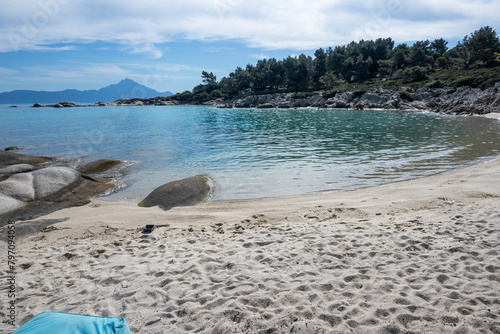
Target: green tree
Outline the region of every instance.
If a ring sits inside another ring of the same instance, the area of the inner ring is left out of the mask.
[[[202,71],[202,75],[203,83],[207,84],[208,85],[215,84],[217,80],[216,79],[216,75],[215,75],[211,72],[209,73],[205,71]]]
[[[406,43],[404,43],[395,47],[392,52],[391,59],[393,64],[393,68],[396,70],[404,68],[408,62],[408,58],[409,52],[410,49]]]
[[[320,49],[316,50],[314,54],[315,55],[314,64],[314,77],[313,79],[315,82],[327,72],[327,54],[324,49],[320,48]]]
[[[413,46],[410,48],[409,57],[409,62],[411,66],[421,66],[426,67],[432,65],[435,59],[430,55],[430,43],[427,39],[426,41],[419,41],[415,42]]]
[[[470,35],[465,36],[462,42],[458,44],[456,48],[459,56],[463,62],[463,67],[468,68],[479,62],[486,64],[487,63],[495,60],[495,52],[500,52],[500,41],[495,30],[488,26],[481,28]]]
[[[432,42],[430,46],[432,51],[436,52],[439,56],[441,58],[448,49],[447,45],[448,43],[447,41],[441,38],[440,39],[436,39]]]

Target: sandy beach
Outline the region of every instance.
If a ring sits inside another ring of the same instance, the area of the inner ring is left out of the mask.
[[[30,223],[50,225],[45,231],[17,238],[17,327],[42,311],[53,311],[125,318],[133,333],[486,333],[500,333],[500,159],[472,167],[426,178],[351,191],[249,201],[209,202],[190,207],[179,207],[166,211],[156,208],[140,208],[134,203],[95,199],[88,205],[58,211]],[[141,229],[147,224],[156,224],[156,229],[150,234],[142,234]],[[5,319],[6,293],[4,288],[0,313]],[[0,333],[10,333],[15,328],[3,323]],[[4,265],[0,270],[1,277],[8,275]],[[6,253],[4,243],[0,247]]]

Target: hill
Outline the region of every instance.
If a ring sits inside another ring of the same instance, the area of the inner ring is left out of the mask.
[[[52,92],[46,91],[18,90],[8,92],[0,93],[0,104],[26,104],[39,103],[46,104],[57,103],[61,101],[70,101],[78,103],[92,103],[100,101],[109,102],[121,99],[146,98],[152,98],[160,96],[169,96],[174,95],[170,92],[159,92],[129,79],[124,79],[118,83],[107,86],[98,90],[82,90],[69,89],[61,91],[56,91]]]

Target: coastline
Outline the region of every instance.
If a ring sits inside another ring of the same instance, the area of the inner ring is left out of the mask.
[[[19,241],[17,251],[21,260],[17,278],[19,290],[19,325],[40,312],[55,311],[124,317],[133,332],[169,332],[174,333],[204,331],[210,333],[244,331],[255,333],[267,330],[308,333],[353,332],[413,332],[469,333],[499,329],[500,294],[497,289],[500,278],[500,179],[500,158],[463,169],[423,178],[350,191],[248,201],[207,202],[189,207],[177,207],[165,212],[157,208],[141,208],[132,203],[106,201],[94,199],[88,205],[60,210],[39,218],[38,222],[56,222],[50,232],[38,232]],[[139,233],[147,223],[158,227],[149,235]]]
[[[140,208],[136,203],[129,201],[112,201],[95,198],[88,205],[60,210],[39,218],[54,219],[66,218],[78,220],[78,225],[82,222],[90,223],[95,220],[93,216],[84,217],[83,212],[91,208],[99,217],[108,217],[113,221],[119,220],[128,226],[140,227],[156,219],[162,220],[167,219],[176,221],[179,225],[196,224],[202,224],[209,220],[224,220],[235,223],[243,218],[259,213],[263,213],[270,217],[270,222],[285,220],[292,222],[301,222],[301,213],[312,211],[314,207],[338,206],[355,207],[369,214],[386,211],[387,213],[412,210],[420,208],[431,208],[439,197],[445,197],[455,201],[463,201],[489,195],[500,198],[500,180],[494,178],[493,175],[500,175],[500,156],[495,159],[469,167],[416,179],[385,184],[378,186],[346,191],[329,192],[296,196],[243,200],[209,201],[193,206],[175,207],[167,211],[162,210],[156,207],[150,208]],[[120,216],[123,210],[133,214],[118,218],[114,215]],[[69,220],[66,224],[72,224]]]

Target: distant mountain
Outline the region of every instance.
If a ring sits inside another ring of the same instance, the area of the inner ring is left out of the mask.
[[[35,103],[48,104],[52,104],[64,101],[69,101],[79,103],[92,103],[100,101],[107,102],[111,102],[120,99],[145,98],[152,98],[160,96],[165,97],[174,94],[168,91],[162,93],[147,87],[129,79],[124,79],[118,83],[107,86],[98,90],[84,90],[84,91],[69,89],[62,91],[57,91],[53,92],[45,91],[17,90],[10,92],[0,93],[0,104],[30,104]]]

